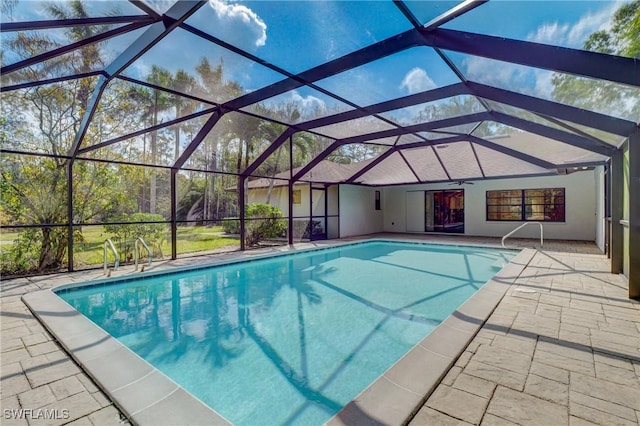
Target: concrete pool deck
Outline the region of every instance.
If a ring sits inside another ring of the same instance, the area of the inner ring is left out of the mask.
[[[608,261],[592,243],[547,241],[544,251],[531,251],[531,257],[523,271],[516,277],[496,309],[487,313],[488,319],[460,356],[452,355],[446,364],[454,364],[421,408],[425,395],[408,388],[409,398],[400,398],[401,404],[410,399],[418,409],[413,424],[607,424],[638,424],[640,406],[640,303],[626,299],[626,284],[623,278],[608,273]],[[2,281],[0,302],[2,335],[1,376],[3,424],[122,424],[122,414],[69,357],[35,318],[19,298],[24,294],[63,284],[102,278],[102,270],[71,273]],[[418,236],[381,234],[374,237],[409,239],[424,241],[495,245],[499,240],[491,238]],[[183,259],[154,264],[153,271],[205,263],[215,259],[239,258],[238,253]],[[15,416],[11,409],[32,410],[33,415],[39,409],[57,410],[59,419],[34,419],[27,415]],[[385,418],[383,414],[372,411],[356,399],[354,403],[374,423],[396,424],[402,421]],[[393,405],[397,402],[383,393],[374,399],[379,407]],[[123,267],[111,276],[126,276],[135,274],[132,267]],[[512,244],[531,246],[532,240],[513,240]],[[462,329],[468,325],[461,318],[455,328]],[[324,242],[296,246],[324,245]],[[251,256],[252,252],[239,255],[244,258]]]

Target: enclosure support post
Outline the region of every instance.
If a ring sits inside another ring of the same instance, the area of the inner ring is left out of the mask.
[[[245,250],[245,234],[246,230],[245,221],[245,208],[246,208],[244,200],[245,198],[245,183],[246,177],[240,174],[239,179],[239,185],[238,202],[239,206],[240,228],[240,250],[243,251]]]
[[[288,192],[288,244],[293,246],[293,183],[292,179],[293,161],[293,138],[291,135],[289,138],[289,169]]]
[[[325,183],[324,186],[324,213],[325,211],[324,220],[324,232],[325,238],[323,239],[329,239],[328,236],[328,191],[329,185]]]
[[[628,164],[629,186],[628,190],[629,202],[628,222],[629,242],[629,257],[628,261],[629,267],[628,277],[629,283],[629,297],[635,299],[640,298],[640,129],[637,128],[634,133],[630,136],[628,143]]]
[[[73,243],[74,241],[73,230],[73,171],[73,159],[70,159],[67,166],[67,210],[68,216],[67,220],[68,232],[67,230],[68,236],[67,249],[68,269],[69,273],[74,271]]]
[[[288,203],[289,207],[288,208],[289,212],[288,219],[288,244],[291,245],[293,244],[293,184],[290,179],[288,182]]]
[[[623,187],[624,183],[623,170],[623,152],[619,149],[614,152],[611,158],[611,177],[610,181],[611,195],[610,203],[611,209],[611,231],[610,236],[611,266],[611,273],[618,274],[622,272],[623,266],[623,228],[620,222],[623,218]]]
[[[177,169],[173,168],[171,170],[170,188],[171,196],[171,259],[174,260],[177,258],[177,191]]]
[[[313,184],[310,180],[309,184],[309,220],[307,228],[309,229],[309,239],[311,242],[311,236],[313,220]]]

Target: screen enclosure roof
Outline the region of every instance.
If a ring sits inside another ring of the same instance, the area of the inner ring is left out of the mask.
[[[376,185],[441,182],[564,173],[603,164],[637,128],[640,117],[640,61],[623,39],[610,38],[607,46],[593,46],[593,33],[613,32],[617,12],[622,6],[638,9],[638,2],[516,1],[176,1],[113,1],[71,2],[10,1],[2,8],[2,103],[17,103],[34,95],[55,96],[55,88],[75,92],[67,108],[79,117],[71,138],[52,152],[31,141],[42,137],[35,128],[29,137],[10,134],[2,148],[4,152],[114,161],[184,170],[207,170],[195,160],[210,142],[219,157],[231,152],[238,156],[237,167],[223,170],[253,179],[276,178],[316,182]],[[174,138],[168,153],[151,159],[131,153],[160,135]],[[21,120],[30,120],[28,102],[24,102]]]

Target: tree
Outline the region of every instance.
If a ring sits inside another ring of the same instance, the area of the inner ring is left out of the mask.
[[[598,31],[590,35],[584,45],[585,49],[602,53],[631,57],[640,57],[640,0],[635,0],[622,5],[614,14],[611,29]]]
[[[470,114],[484,111],[480,103],[473,96],[456,96],[454,97],[429,103],[421,109],[413,120],[413,124],[417,124]]]
[[[197,89],[198,83],[196,79],[183,70],[178,70],[172,79],[171,84],[172,88],[181,93],[194,93]],[[170,102],[175,109],[176,119],[195,111],[198,105],[197,102],[188,98],[176,95],[172,95]],[[174,160],[178,160],[180,153],[180,137],[181,131],[188,128],[189,124],[187,122],[183,122],[175,126],[175,139]]]
[[[213,131],[206,136],[202,142],[204,157],[200,159],[209,173],[206,174],[206,183],[203,195],[203,199],[198,201],[202,206],[202,216],[204,220],[218,219],[230,215],[234,215],[237,208],[237,200],[231,200],[230,194],[226,190],[228,186],[227,182],[235,178],[223,174],[219,175],[214,172],[234,172],[238,166],[237,162],[232,167],[230,153],[233,140],[231,133],[231,122],[226,115],[216,125]],[[224,65],[222,60],[214,68],[207,58],[203,57],[196,68],[199,79],[199,86],[196,90],[199,96],[217,103],[222,103],[243,92],[236,82],[225,82],[224,77]]]
[[[615,111],[615,115],[636,119],[640,114],[640,102],[637,96],[637,90],[620,84],[577,77],[571,75],[556,73],[551,80],[554,87],[552,94],[554,100],[588,110],[607,112]],[[622,56],[635,57],[640,56],[640,0],[635,0],[622,6],[613,14],[611,29],[598,31],[590,35],[584,44],[585,49],[602,53]]]
[[[3,123],[3,145],[20,151],[33,152],[35,155],[3,156],[2,160],[0,209],[9,224],[34,224],[43,226],[22,230],[13,249],[4,258],[14,263],[6,267],[25,273],[24,269],[48,270],[61,267],[67,248],[67,224],[70,215],[77,223],[100,216],[120,204],[117,200],[123,192],[113,188],[116,172],[93,163],[77,161],[72,168],[70,159],[72,144],[79,130],[81,121],[96,83],[96,78],[82,78],[11,91],[3,95],[2,109]],[[7,76],[10,81],[31,81],[85,72],[105,66],[101,44],[92,44],[72,51],[66,55],[52,59],[43,64],[23,68]],[[24,32],[5,42],[5,47],[20,58],[28,58],[60,46],[44,32]],[[85,18],[89,16],[82,1],[72,1],[68,3],[47,5],[45,10],[52,18]],[[91,26],[65,28],[68,41],[72,42],[88,38],[104,29]],[[74,210],[68,214],[67,184],[70,170],[73,172],[74,190]],[[126,119],[127,110],[123,108],[120,116],[114,116],[112,120]],[[101,140],[101,135],[88,133],[86,137]],[[44,157],[37,155],[43,152],[52,156]],[[28,256],[34,261],[23,261]]]
[[[149,114],[151,118],[151,125],[154,126],[158,124],[158,118],[161,113],[171,108],[171,96],[166,92],[156,89],[152,89],[151,94],[151,101]],[[172,76],[169,70],[153,65],[150,73],[147,77],[148,82],[164,87],[170,87],[172,83]],[[157,175],[155,169],[152,169],[150,179],[150,202],[149,213],[155,214],[157,205]],[[155,166],[158,162],[158,130],[151,132],[151,163]]]
[[[280,209],[266,204],[254,203],[247,206],[245,213],[246,225],[245,243],[249,246],[254,246],[259,244],[263,240],[268,239],[282,237],[286,230],[286,222]]]

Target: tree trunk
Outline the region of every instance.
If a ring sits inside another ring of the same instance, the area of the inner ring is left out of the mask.
[[[274,178],[277,173],[280,159],[282,151],[282,149],[278,149],[278,151],[276,159],[276,163],[273,169],[272,178],[269,185],[268,190],[266,201],[266,204],[270,204],[270,201],[274,184]]]
[[[215,148],[211,155],[210,165],[211,177],[211,183],[210,187],[206,188],[208,195],[208,202],[206,206],[209,218],[212,219],[218,220],[217,209],[215,215],[213,209],[213,203],[215,200],[217,204],[216,197],[215,198],[216,181],[217,181],[215,172],[217,169],[217,153]]]
[[[143,183],[140,187],[140,194],[138,198],[138,212],[145,212],[147,207],[146,198],[146,189]],[[147,136],[146,132],[143,136],[143,148],[142,157],[144,163],[147,153],[146,151],[147,147]],[[143,182],[147,181],[146,180],[146,168],[143,168]]]
[[[180,126],[177,126],[175,130],[175,142],[174,157],[174,161],[177,161],[179,157],[180,153]],[[180,117],[178,108],[176,108],[176,117]]]
[[[157,195],[157,178],[155,169],[151,169],[150,184],[150,202],[149,211],[152,215],[156,213]],[[152,163],[155,164],[157,156],[157,133],[153,131],[151,138],[151,149]]]
[[[42,238],[39,261],[38,271],[44,271],[52,269],[56,269],[60,267],[65,251],[59,247],[59,242],[56,241],[51,228],[43,227],[42,229]]]
[[[244,145],[244,141],[243,140],[239,140],[239,146],[237,160],[237,173],[240,174],[241,172],[243,152]],[[245,198],[242,200],[239,199],[241,190],[241,180],[239,177],[237,183],[238,199],[238,203],[242,203],[247,204],[246,200],[247,196],[245,190]],[[245,181],[246,183],[246,178]]]
[[[151,169],[150,190],[150,206],[149,211],[152,215],[156,213],[157,195],[157,179],[155,169]],[[153,131],[151,135],[151,161],[154,166],[157,161],[157,131]],[[155,90],[155,100],[153,118],[153,125],[157,125],[158,107],[157,103],[158,101],[158,94]]]

